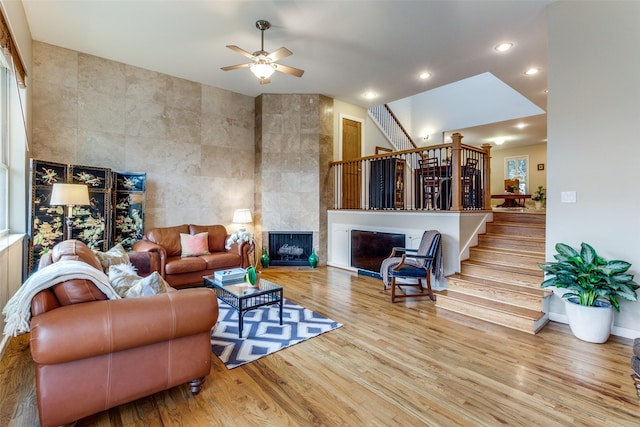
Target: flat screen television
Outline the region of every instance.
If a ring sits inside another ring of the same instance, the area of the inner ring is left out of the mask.
[[[379,274],[381,265],[383,260],[389,257],[392,251],[393,247],[405,247],[405,234],[357,230],[351,230],[351,266],[357,269]]]

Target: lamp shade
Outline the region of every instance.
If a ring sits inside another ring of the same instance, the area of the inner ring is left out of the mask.
[[[274,66],[268,63],[260,62],[251,66],[250,69],[257,78],[262,79],[266,79],[270,77],[275,71]]]
[[[238,224],[247,224],[252,223],[252,218],[251,213],[249,209],[236,209],[234,212],[233,218],[232,222]]]
[[[54,183],[52,189],[50,205],[65,205],[69,206],[88,205],[90,204],[89,199],[88,189],[87,185],[81,184],[70,184]]]

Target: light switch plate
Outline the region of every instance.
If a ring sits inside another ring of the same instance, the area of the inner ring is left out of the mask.
[[[574,191],[563,191],[565,192],[561,192],[561,202],[564,203],[576,203],[576,192]]]

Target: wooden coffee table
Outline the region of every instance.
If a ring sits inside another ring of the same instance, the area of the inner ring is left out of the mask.
[[[274,305],[279,305],[280,326],[283,324],[283,288],[280,286],[266,280],[261,279],[253,286],[245,282],[237,284],[223,285],[221,282],[215,281],[213,276],[203,276],[204,286],[214,290],[218,298],[226,303],[238,312],[239,322],[239,338],[242,338],[243,324],[243,317],[248,311],[256,309],[263,306]]]

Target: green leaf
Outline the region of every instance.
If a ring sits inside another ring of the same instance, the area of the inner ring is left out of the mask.
[[[638,297],[637,298],[637,293],[632,289],[623,285],[615,294],[629,301],[637,301]]]
[[[594,264],[595,260],[596,260],[597,254],[595,250],[589,245],[585,243],[582,243],[581,246],[581,254],[580,254],[582,258],[586,264]]]
[[[579,255],[577,251],[570,246],[563,243],[557,243],[555,247],[556,250],[560,255],[568,257],[574,257]]]
[[[633,282],[633,279],[634,275],[630,274],[617,274],[612,276],[612,279],[616,282],[620,283]]]
[[[632,265],[628,262],[619,260],[612,260],[608,262],[607,262],[605,266],[606,268],[614,273],[623,273],[627,271],[631,266]]]

